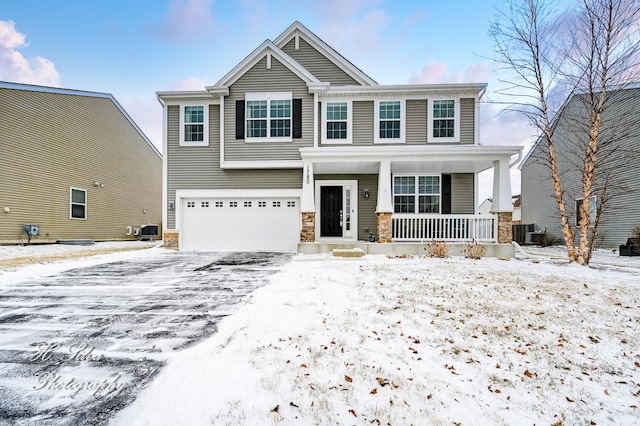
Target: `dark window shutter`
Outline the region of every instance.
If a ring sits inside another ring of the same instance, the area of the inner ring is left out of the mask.
[[[452,196],[451,191],[451,174],[442,174],[442,214],[451,214],[451,200]]]
[[[245,139],[245,100],[236,100],[236,132],[235,139]]]
[[[302,138],[302,121],[301,117],[302,113],[302,99],[293,99],[293,111],[292,109],[293,117],[293,121],[292,138]]]

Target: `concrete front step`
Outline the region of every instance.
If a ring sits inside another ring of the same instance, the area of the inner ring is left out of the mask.
[[[358,242],[340,243],[315,242],[311,243],[298,243],[298,253],[305,254],[331,253],[335,250],[348,250],[361,249],[365,254],[408,255],[427,255],[426,247],[426,243],[378,243]],[[486,243],[488,244],[483,244],[486,250],[484,257],[495,257],[510,258],[515,256],[515,247],[511,244]],[[450,243],[451,250],[449,256],[465,256],[464,251],[468,244],[465,243]]]

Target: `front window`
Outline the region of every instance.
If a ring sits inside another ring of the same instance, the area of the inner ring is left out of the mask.
[[[246,140],[251,141],[292,141],[292,93],[248,93],[246,96],[246,122],[247,136]]]
[[[440,176],[394,176],[394,185],[393,189],[394,203],[394,213],[412,213],[435,214],[440,213]]]
[[[271,120],[270,133],[271,137],[291,137],[291,100],[272,100],[270,107],[270,116]]]
[[[400,143],[404,142],[404,102],[397,100],[386,101],[376,101],[376,118],[375,122],[376,126],[374,143]]]
[[[207,111],[205,105],[181,105],[180,128],[180,146],[203,146],[208,144]]]
[[[336,139],[347,139],[347,102],[328,102],[326,108],[327,131],[326,136],[327,140]]]
[[[379,117],[380,121],[379,130],[379,137],[382,139],[396,139],[400,138],[400,101],[382,101],[379,105]]]
[[[454,131],[455,113],[454,107],[455,103],[454,100],[435,100],[433,107],[433,138],[453,138],[455,135]]]
[[[263,138],[267,137],[267,101],[247,101],[247,133],[249,138]]]
[[[74,188],[70,188],[70,218],[77,219],[87,219],[87,191],[83,189]]]
[[[429,107],[429,119],[428,140],[431,142],[459,142],[459,103],[454,99],[437,99],[430,102]]]
[[[352,143],[352,101],[335,101],[327,100],[322,103],[322,144],[348,144]]]

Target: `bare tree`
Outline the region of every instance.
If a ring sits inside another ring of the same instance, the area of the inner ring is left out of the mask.
[[[611,91],[619,89],[637,78],[639,45],[640,0],[580,0],[577,5],[564,11],[552,10],[556,3],[543,0],[517,0],[490,26],[490,34],[495,44],[499,61],[511,76],[502,80],[509,85],[503,92],[517,99],[513,106],[524,113],[540,133],[540,147],[549,168],[568,257],[572,261],[586,266],[589,262],[595,245],[602,213],[612,196],[611,166],[620,155],[615,141],[621,136],[609,137],[604,134],[602,121]],[[565,184],[559,161],[556,127],[559,117],[568,120],[567,103],[556,111],[553,107],[553,93],[563,86],[568,98],[578,97],[583,106],[582,112],[573,117],[574,124],[585,131],[572,144],[577,166],[580,171],[582,201],[579,207],[577,230],[578,245],[565,200]],[[591,221],[591,198],[597,188],[601,197],[596,207],[595,221]]]

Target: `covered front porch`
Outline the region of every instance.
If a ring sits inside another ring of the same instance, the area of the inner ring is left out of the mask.
[[[331,248],[361,247],[368,253],[402,251],[408,254],[424,248],[424,243],[434,240],[443,240],[454,246],[462,247],[473,240],[484,245],[511,244],[511,188],[509,172],[511,157],[519,152],[519,147],[477,146],[401,146],[314,148],[304,148],[300,150],[303,163],[303,186],[301,200],[302,225],[299,252],[327,251]],[[478,173],[489,168],[494,168],[493,199],[493,213],[486,215],[478,214]]]

